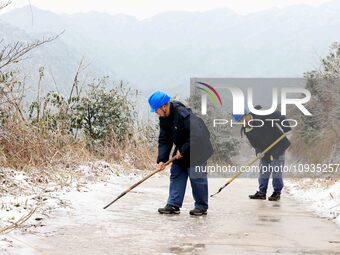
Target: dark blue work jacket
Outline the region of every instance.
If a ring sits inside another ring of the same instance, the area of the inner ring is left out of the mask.
[[[169,158],[172,147],[175,145],[174,156],[178,149],[183,157],[180,159],[173,162],[184,167],[200,165],[206,162],[213,153],[213,149],[210,140],[210,134],[202,119],[197,116],[188,108],[180,102],[176,101],[170,102],[170,113],[168,117],[159,117],[160,131],[158,142],[158,154],[157,163],[162,162],[166,162]]]

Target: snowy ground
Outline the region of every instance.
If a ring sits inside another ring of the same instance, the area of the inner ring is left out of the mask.
[[[61,210],[71,210],[72,206],[67,199],[63,198],[70,192],[77,193],[89,192],[96,183],[111,180],[122,175],[126,177],[135,178],[138,174],[138,170],[125,171],[121,165],[110,165],[105,162],[99,161],[85,165],[71,166],[68,170],[60,172],[52,177],[41,170],[32,170],[29,174],[11,169],[3,168],[0,169],[0,181],[1,185],[0,200],[0,232],[19,221],[33,210],[36,209],[33,215],[23,224],[18,227],[22,231],[26,231],[30,228],[36,228],[43,225],[42,223],[44,219],[49,217],[56,209]]]
[[[70,171],[59,172],[64,176],[57,177],[62,179],[61,182],[51,182],[48,177],[42,181],[38,180],[42,174],[37,169],[38,177],[34,171],[29,174],[11,169],[0,169],[0,180],[3,185],[1,188],[2,194],[0,200],[0,254],[40,254],[37,249],[33,249],[29,243],[20,241],[17,239],[25,235],[38,235],[47,236],[53,233],[54,229],[66,224],[67,225],[66,219],[77,212],[78,201],[83,201],[85,196],[87,205],[85,207],[96,208],[101,212],[104,205],[96,206],[92,206],[97,203],[97,199],[92,195],[100,193],[108,195],[107,185],[114,186],[116,190],[120,190],[139,179],[143,171],[131,168],[127,172],[122,165],[110,165],[105,162],[100,161],[96,162],[70,167]],[[30,213],[33,209],[36,209],[31,217],[26,221],[13,229],[5,230],[10,227]],[[93,221],[84,216],[83,221]],[[110,193],[110,196],[113,200],[115,194]],[[53,224],[49,224],[52,219]]]
[[[340,181],[331,181],[323,179],[305,179],[291,180],[286,180],[285,185],[288,192],[293,195],[296,200],[304,204],[307,208],[311,210],[321,217],[322,217],[334,220],[340,228]]]
[[[132,183],[139,179],[143,172],[135,170],[124,171],[123,167],[118,165],[113,166],[103,162],[97,162],[78,166],[73,166],[61,176],[59,181],[53,182],[39,171],[28,176],[22,172],[9,169],[0,169],[0,178],[2,195],[0,201],[0,229],[4,229],[28,214],[32,209],[37,208],[37,210],[27,221],[12,232],[0,236],[0,254],[39,254],[36,247],[31,249],[30,242],[38,244],[41,240],[49,242],[50,236],[57,246],[59,242],[65,242],[63,235],[68,235],[85,248],[84,236],[73,233],[79,224],[85,227],[89,224],[97,233],[86,233],[90,236],[105,235],[100,231],[107,231],[107,224],[111,224],[112,219],[122,223],[111,227],[121,227],[121,231],[131,231],[123,228],[128,227],[129,221],[124,222],[124,218],[139,217],[141,232],[141,237],[143,232],[143,219],[139,211],[142,207],[142,213],[148,213],[144,221],[148,222],[152,216],[162,226],[162,218],[158,219],[156,208],[163,205],[167,194],[167,178],[154,178],[140,187],[133,191],[119,202],[115,207],[103,212],[102,207]],[[250,203],[247,194],[256,190],[257,182],[253,178],[248,181],[243,179],[235,181],[221,196],[218,200],[212,200],[211,214],[224,218],[223,213],[227,213],[229,218],[235,217],[236,222],[241,221],[238,215],[248,223],[244,225],[235,225],[235,231],[240,229],[244,232],[248,228],[247,224],[253,224],[254,232],[258,226],[265,228],[259,232],[276,230],[294,226],[286,226],[284,222],[292,223],[294,216],[301,220],[304,216],[310,227],[322,227],[325,231],[329,227],[304,213],[298,216],[300,208],[295,210],[296,204],[309,209],[322,217],[334,220],[339,226],[340,190],[340,183],[335,181],[306,179],[294,180],[286,180],[286,191],[281,202],[281,208],[265,201],[264,206]],[[282,225],[276,226],[276,219],[263,226],[266,213],[270,215],[278,213],[275,217],[282,219]],[[211,215],[202,226],[207,228],[206,224],[224,225]],[[162,240],[157,234],[155,238],[161,242],[164,247],[173,236],[164,236]],[[216,189],[222,180],[213,178],[210,183],[215,183],[210,192]],[[252,213],[259,214],[257,223],[247,218]],[[97,215],[105,215],[102,219],[103,223],[97,227]],[[300,203],[287,201],[289,193]],[[146,201],[138,201],[133,198],[141,199],[141,195],[150,196]],[[119,207],[132,215],[121,214],[120,210],[112,214]],[[180,220],[194,230],[191,224],[192,220]],[[228,234],[229,238],[233,238],[233,233],[224,233],[225,229],[220,229],[221,235]],[[227,208],[216,209],[224,201]],[[142,247],[145,240],[141,239],[136,248]],[[302,245],[303,239],[301,243],[301,252],[310,249]],[[113,234],[109,231],[109,235],[120,237],[121,232]],[[278,246],[273,248],[288,252],[292,251],[281,249],[278,241]],[[184,237],[189,238],[191,243],[193,232]],[[135,226],[130,229],[138,228],[138,222],[134,222]],[[248,232],[241,237],[248,238]],[[248,241],[256,243],[256,238]],[[226,225],[233,225],[232,220]],[[153,231],[150,231],[150,238],[152,238]],[[102,247],[105,251],[110,247]],[[332,238],[331,243],[337,244]],[[156,227],[150,225],[151,230]],[[52,247],[45,247],[48,251]],[[18,240],[27,240],[25,243]],[[188,229],[182,229],[186,233]],[[217,233],[211,233],[213,237]],[[73,243],[69,243],[70,249]],[[242,194],[240,188],[244,189]],[[245,213],[239,215],[241,211]],[[239,239],[239,234],[235,235]],[[292,237],[287,236],[287,240]],[[330,248],[325,244],[325,248]],[[193,249],[198,249],[195,245]],[[188,207],[192,207],[191,203]]]
[[[139,178],[122,176],[116,177],[109,181],[93,184],[88,184],[88,191],[79,192],[75,190],[66,193],[59,198],[72,205],[72,209],[56,209],[50,216],[41,220],[45,227],[31,228],[25,233],[14,231],[6,235],[7,240],[7,247],[0,250],[0,254],[23,255],[36,255],[45,254],[52,255],[155,254],[184,255],[195,254],[199,255],[240,254],[340,254],[340,231],[334,223],[316,216],[305,210],[303,206],[285,193],[280,202],[273,202],[266,200],[257,201],[249,200],[248,195],[257,188],[257,181],[253,179],[239,179],[218,195],[210,200],[210,208],[207,216],[195,217],[189,216],[189,211],[193,206],[193,201],[189,184],[183,207],[180,215],[161,215],[157,213],[157,208],[165,204],[168,193],[168,186],[169,180],[167,176],[154,176],[106,210],[102,208],[130,184]],[[217,190],[224,180],[217,178],[213,178],[208,182],[211,192]]]

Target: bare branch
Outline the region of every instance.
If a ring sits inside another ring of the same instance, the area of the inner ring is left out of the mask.
[[[11,2],[10,0],[8,0],[8,1],[4,3],[0,3],[0,10],[5,8],[12,3]]]
[[[31,209],[29,213],[20,218],[19,220],[11,225],[6,227],[2,229],[0,229],[0,235],[9,233],[11,231],[17,228],[28,220],[36,211],[38,207],[34,207],[36,208]]]
[[[87,68],[87,64],[86,66],[85,63],[84,57],[82,57],[79,64],[77,68],[76,74],[75,74],[71,90],[69,97],[67,101],[66,113],[67,113],[71,105],[72,97],[73,97],[73,93],[75,92],[77,97],[79,97],[80,93],[78,84],[79,82],[79,76],[81,72]]]
[[[32,1],[28,0],[31,14],[31,21],[32,27],[34,22],[33,17],[33,12],[31,2]]]
[[[64,33],[64,31],[59,34],[55,36],[45,38],[28,43],[24,42],[16,42],[12,44],[5,45],[1,51],[0,52],[0,70],[6,66],[17,63],[23,60],[25,55],[32,50],[46,43],[53,41],[59,37],[60,35]]]
[[[49,67],[48,66],[49,72],[50,74],[52,79],[55,86],[55,88],[58,94],[60,93],[58,88],[57,83],[54,76],[52,69]]]

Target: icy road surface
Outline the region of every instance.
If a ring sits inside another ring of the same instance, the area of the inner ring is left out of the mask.
[[[238,179],[214,198],[210,198],[210,208],[207,216],[197,217],[189,216],[188,212],[194,206],[189,183],[184,205],[180,215],[161,215],[157,213],[157,208],[165,205],[168,192],[168,176],[161,177],[153,177],[119,200],[105,211],[101,208],[112,200],[134,181],[125,177],[116,177],[113,182],[106,185],[97,184],[92,187],[90,192],[75,192],[67,193],[64,198],[68,200],[73,204],[74,210],[68,211],[58,210],[54,216],[42,223],[46,226],[35,229],[33,233],[21,234],[13,232],[8,235],[8,239],[12,239],[14,248],[8,249],[8,254],[88,255],[101,254],[257,254],[340,254],[340,230],[334,223],[326,219],[322,219],[307,211],[297,202],[284,193],[280,202],[260,201],[249,200],[248,195],[255,192],[257,188],[257,179]],[[214,192],[226,181],[223,179],[210,179],[209,185],[210,193]]]

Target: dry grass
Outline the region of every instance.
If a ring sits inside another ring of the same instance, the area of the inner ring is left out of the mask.
[[[102,147],[103,156],[103,160],[107,162],[118,162],[123,165],[127,167],[134,167],[138,169],[153,169],[155,163],[156,155],[156,146],[149,148],[150,143],[144,140],[140,140],[136,139],[127,140],[124,144],[119,144],[114,141],[111,142],[109,146]]]
[[[302,190],[307,191],[313,188],[317,188],[315,187],[326,189],[333,185],[339,181],[335,178],[306,178],[298,178],[294,179],[294,182],[297,183]]]
[[[327,162],[332,159],[330,158],[333,150],[333,147],[337,138],[336,133],[330,132],[322,135],[322,138],[316,137],[307,142],[299,135],[294,135],[292,139],[291,138],[292,144],[290,151],[292,154],[298,158],[303,159],[303,161],[310,163],[318,163]]]
[[[74,141],[68,135],[54,134],[47,132],[43,132],[36,127],[25,122],[16,123],[10,122],[1,127],[0,136],[0,166],[29,171],[28,170],[33,168],[42,169],[58,168],[69,165],[98,160],[104,160],[110,163],[120,163],[130,167],[134,167],[138,169],[150,169],[155,161],[155,150],[148,146],[145,139],[137,142],[137,138],[127,140],[119,144],[113,140],[107,145],[96,148],[96,152],[90,151],[87,147],[85,141]]]
[[[37,208],[36,206],[35,208],[31,209],[31,210],[28,214],[23,216],[16,222],[12,224],[11,225],[4,228],[0,229],[0,235],[6,234],[16,229],[22,225],[36,212]]]
[[[27,167],[44,168],[63,163],[67,164],[73,161],[90,159],[91,155],[82,144],[74,144],[67,136],[55,135],[45,132],[41,132],[40,130],[33,126],[24,122],[18,123],[7,123],[1,128],[0,141],[0,162],[1,166],[9,167],[17,169],[26,169]]]

